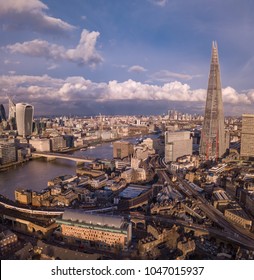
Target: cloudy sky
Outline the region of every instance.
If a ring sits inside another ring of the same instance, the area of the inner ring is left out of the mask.
[[[218,41],[224,104],[226,114],[238,115],[244,112],[254,113],[254,1],[250,0],[99,0],[0,0],[0,103],[7,105],[7,94],[11,95],[15,102],[26,102],[35,105],[35,115],[66,114],[163,114],[169,109],[203,114],[209,69],[212,40]]]

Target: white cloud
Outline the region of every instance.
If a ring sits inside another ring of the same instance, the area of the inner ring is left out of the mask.
[[[120,64],[113,64],[112,66],[117,68],[121,68],[124,69],[128,67],[128,65],[122,64],[118,65]]]
[[[49,70],[53,70],[59,68],[59,65],[57,64],[51,64],[46,68]]]
[[[22,43],[18,43],[11,45],[7,45],[5,48],[12,53],[19,53],[30,56],[35,57],[43,57],[47,59],[58,60],[66,60],[77,63],[82,65],[87,64],[87,65],[94,66],[99,63],[103,61],[102,57],[100,55],[97,51],[95,47],[97,39],[100,34],[99,32],[83,30],[81,36],[79,43],[74,49],[66,49],[62,46],[56,44],[52,44],[47,41],[38,39]]]
[[[139,65],[134,65],[130,67],[129,66],[128,72],[132,72],[139,73],[147,71],[148,70],[143,67]]]
[[[2,20],[7,27],[16,29],[20,29],[27,28],[38,31],[60,32],[73,30],[75,27],[58,18],[55,18],[46,14],[46,12],[48,9],[47,5],[38,0],[0,0],[0,15]]]
[[[201,75],[192,75],[180,73],[173,72],[166,70],[163,70],[156,72],[149,77],[154,81],[157,81],[165,83],[170,82],[176,80],[183,80],[187,81],[192,79],[194,78],[201,77]]]
[[[24,0],[10,0],[6,1],[4,0],[0,0],[0,8],[1,6],[0,14],[5,14],[11,11],[16,11],[14,12],[21,13],[27,11],[36,12],[40,12],[45,9],[49,9],[48,8],[45,4],[38,0],[28,0],[30,1]]]
[[[16,65],[20,64],[20,61],[13,61],[6,59],[4,61],[5,66],[6,65]]]
[[[99,32],[94,32],[96,31],[88,32],[90,31],[84,29],[81,34],[80,42],[79,43],[75,49],[71,49],[67,50],[66,55],[69,60],[79,63],[83,64],[87,64],[87,63],[91,64],[96,64],[100,62],[102,62],[102,58],[98,53],[95,48],[96,43],[97,39],[100,34]]]
[[[246,93],[240,94],[234,89],[231,87],[227,87],[222,90],[223,97],[223,101],[226,103],[233,104],[250,104],[252,103],[251,96],[251,92],[254,92],[250,90],[246,95]]]
[[[145,84],[131,80],[120,83],[114,80],[107,83],[96,83],[79,76],[69,77],[65,79],[59,79],[53,78],[47,75],[41,76],[13,75],[7,76],[0,76],[0,88],[4,89],[5,93],[15,94],[20,101],[37,102],[43,103],[47,101],[58,103],[62,101],[84,102],[86,100],[97,101],[101,102],[113,100],[161,100],[176,101],[199,102],[205,102],[206,96],[206,90],[202,89],[192,90],[189,85],[177,81],[165,84],[162,86]],[[254,104],[254,90],[249,90],[243,93],[239,93],[231,87],[223,88],[223,100],[225,104],[240,105],[238,106]]]
[[[19,53],[35,57],[44,57],[50,59],[58,60],[59,59],[63,59],[65,55],[65,51],[64,47],[54,44],[50,44],[49,42],[37,39],[34,40],[22,43],[18,43],[11,45],[6,46],[6,49],[10,51],[12,53]]]
[[[16,73],[16,71],[15,70],[11,70],[7,72],[11,75],[17,74]]]
[[[199,90],[191,91],[189,85],[185,84],[175,81],[176,82],[167,83],[162,86],[144,84],[131,80],[129,80],[122,83],[118,83],[117,81],[110,81],[108,86],[109,88],[108,94],[105,99],[130,99],[153,100],[160,100],[183,101],[205,101],[205,91]]]
[[[167,4],[168,0],[150,0],[148,1],[158,6],[163,7]]]

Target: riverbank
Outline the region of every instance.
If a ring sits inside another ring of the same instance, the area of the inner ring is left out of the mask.
[[[109,143],[121,140],[125,140],[127,139],[134,138],[138,137],[143,136],[155,135],[159,133],[156,132],[152,132],[154,133],[144,134],[146,133],[140,133],[138,134],[125,136],[116,138],[103,140],[101,139],[96,139],[89,141],[84,145],[76,147],[69,148],[61,151],[56,151],[56,153],[69,153],[77,151],[82,149],[86,149],[91,146],[97,145],[105,143]]]
[[[0,194],[1,194],[10,199],[14,200],[14,194],[15,190],[19,188],[26,189],[30,189],[36,191],[40,191],[46,187],[48,181],[55,177],[68,174],[72,175],[76,174],[76,163],[72,161],[63,159],[59,159],[54,161],[47,161],[44,159],[37,158],[39,159],[29,160],[21,166],[21,165],[16,163],[5,172],[0,172]],[[120,139],[113,139],[99,145],[94,144],[95,148],[91,149],[88,149],[84,151],[80,151],[81,146],[75,151],[69,151],[74,155],[82,157],[93,158],[106,158],[110,159],[113,158],[113,148],[111,143]],[[136,134],[134,137],[126,137],[127,141],[134,143],[138,137]],[[150,134],[148,135],[144,135],[143,139],[149,137],[154,138],[158,136],[156,135]]]
[[[25,159],[23,161],[15,162],[3,165],[0,165],[0,172],[8,171],[9,169],[16,168],[18,166],[22,165],[30,160],[32,158],[29,158]]]

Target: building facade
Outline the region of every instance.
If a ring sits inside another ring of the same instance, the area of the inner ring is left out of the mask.
[[[7,120],[6,115],[5,109],[3,104],[0,104],[0,123],[2,121],[6,121]]]
[[[241,157],[245,158],[254,157],[254,114],[243,114],[242,117],[242,123],[241,142],[241,146],[240,153]]]
[[[24,103],[17,103],[16,106],[16,118],[18,134],[19,135],[23,137],[31,136],[32,133],[33,121],[34,107],[31,105]]]
[[[4,254],[6,252],[11,249],[11,247],[15,245],[18,241],[18,239],[17,235],[9,230],[5,230],[5,231],[0,232],[0,255]]]
[[[16,106],[12,99],[9,97],[8,98],[9,102],[8,106],[9,104],[9,115],[8,117],[9,121],[14,118],[16,118]]]
[[[174,132],[166,131],[165,136],[165,161],[167,162],[174,161],[178,158],[185,155],[191,155],[192,153],[192,140],[191,135],[189,131],[180,131]]]
[[[78,243],[107,250],[115,249],[126,249],[131,241],[132,235],[132,230],[131,223],[126,222],[123,217],[105,215],[91,214],[85,212],[80,210],[69,210],[64,211],[62,218],[56,220],[61,227],[61,231],[64,238],[65,239],[70,242]]]
[[[225,137],[224,116],[221,85],[220,70],[217,43],[213,41],[212,48],[212,53],[208,85],[206,102],[205,113],[201,136],[200,155],[207,159],[216,159],[223,156],[226,150]]]
[[[29,144],[38,152],[50,152],[50,139],[45,138],[39,139],[41,138],[37,138],[35,139],[31,139],[29,140]]]
[[[67,145],[66,147],[66,141],[63,136],[59,135],[59,136],[54,137],[50,139],[51,143],[51,150],[54,151],[60,151],[64,149],[66,149]]]
[[[19,202],[19,203],[27,205],[32,203],[32,191],[28,190],[20,189],[16,189],[15,192],[15,201]]]
[[[2,142],[0,142],[0,164],[3,165],[12,163],[17,161],[17,154],[16,147],[14,143]]]
[[[117,141],[113,143],[113,157],[116,158],[122,159],[128,157],[130,157],[133,153],[134,149],[133,144],[130,143],[126,141]]]

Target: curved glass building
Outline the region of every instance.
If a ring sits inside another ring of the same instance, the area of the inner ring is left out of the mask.
[[[17,125],[18,135],[25,137],[30,136],[32,133],[33,116],[34,112],[34,108],[32,105],[24,103],[17,103],[16,106],[16,119]]]

